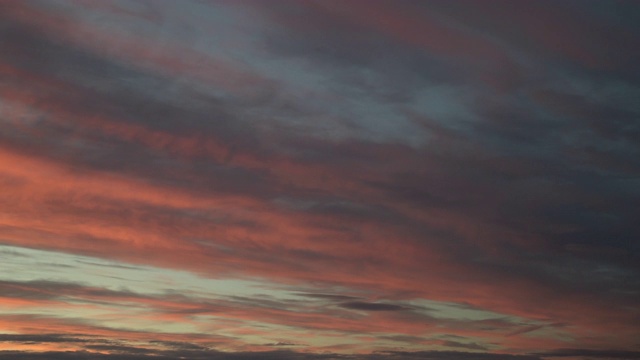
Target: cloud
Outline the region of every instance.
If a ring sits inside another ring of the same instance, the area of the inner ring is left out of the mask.
[[[389,352],[384,355],[390,356],[390,359],[396,359],[400,360],[407,359],[455,359],[478,360],[486,359],[505,360],[536,360],[540,358],[534,355],[522,355],[500,354],[468,352],[446,351],[432,351],[406,352],[399,351],[397,352]]]
[[[298,346],[303,346],[303,344],[291,343],[292,342],[279,341],[279,342],[267,344],[264,345],[266,346],[279,347]]]
[[[0,342],[10,342],[33,343],[53,343],[57,342],[72,343],[80,342],[78,343],[85,343],[91,341],[91,340],[84,338],[78,338],[71,336],[67,334],[0,334]]]
[[[607,350],[578,349],[559,349],[557,350],[542,353],[538,354],[543,357],[555,358],[556,357],[562,358],[563,357],[572,357],[591,358],[596,359],[600,358],[615,359],[636,359],[640,356],[640,352],[636,351]]]
[[[443,345],[448,347],[465,349],[472,350],[481,350],[485,351],[488,350],[487,347],[480,345],[476,343],[466,343],[458,342],[450,340],[446,340],[442,342],[442,346]]]
[[[428,352],[394,352],[366,355],[320,354],[299,353],[288,351],[250,352],[227,353],[209,350],[200,352],[196,351],[177,353],[162,353],[150,355],[124,354],[103,354],[84,352],[53,352],[34,354],[15,352],[0,352],[0,358],[10,358],[20,360],[51,359],[79,359],[132,360],[144,360],[148,359],[171,360],[188,357],[190,359],[236,359],[240,360],[247,359],[266,359],[303,360],[343,359],[386,360],[433,359],[458,359],[479,360],[484,359],[507,360],[533,360],[540,359],[536,356],[458,352],[442,352],[438,351]]]
[[[354,302],[349,302],[340,304],[339,306],[345,308],[353,310],[376,311],[401,311],[409,309],[407,307],[399,305],[383,303],[375,303],[356,301],[352,301]]]
[[[0,126],[0,208],[0,243],[3,259],[0,265],[5,327],[21,336],[36,336],[46,329],[158,342],[159,356],[177,356],[166,351],[206,351],[208,340],[238,354],[283,341],[269,337],[275,332],[299,339],[305,352],[264,352],[263,357],[323,357],[308,352],[336,351],[375,354],[402,346],[413,351],[425,348],[509,351],[520,354],[567,346],[629,349],[636,345],[639,257],[635,211],[638,201],[637,99],[640,78],[635,70],[637,30],[631,4],[607,5],[544,2],[521,5],[496,0],[481,5],[468,1],[374,1],[187,2],[181,6],[162,1],[130,4],[40,2],[0,4]],[[134,352],[140,343],[89,343],[94,351]],[[383,356],[468,357],[484,355],[449,352],[396,352]],[[27,249],[45,249],[52,259],[40,262],[25,256]],[[240,283],[261,282],[264,289],[247,291]],[[72,352],[51,354],[59,357],[88,355]],[[65,254],[83,261],[59,262]],[[439,338],[443,332],[460,338]]]
[[[335,301],[343,301],[354,300],[358,299],[358,297],[336,294],[325,294],[305,293],[299,293],[297,294],[306,297],[322,299],[325,299]]]

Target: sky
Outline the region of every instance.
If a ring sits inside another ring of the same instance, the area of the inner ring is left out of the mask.
[[[640,127],[640,1],[627,0],[0,0],[0,359],[101,360],[247,359],[320,360],[517,360],[640,359]]]

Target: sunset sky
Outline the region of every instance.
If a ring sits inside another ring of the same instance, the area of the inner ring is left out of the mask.
[[[35,360],[255,359],[260,360],[525,360],[640,359],[640,0],[60,0],[34,1],[0,0],[0,359]]]

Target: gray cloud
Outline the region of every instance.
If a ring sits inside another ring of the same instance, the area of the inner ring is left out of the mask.
[[[296,295],[299,295],[307,297],[327,300],[336,301],[342,301],[355,300],[359,299],[358,297],[336,294],[328,294],[306,293],[296,293]]]
[[[83,352],[56,352],[34,353],[3,351],[0,355],[0,359],[27,360],[38,360],[42,359],[53,360],[144,360],[152,359],[161,360],[174,360],[186,358],[196,360],[206,359],[211,360],[247,360],[251,359],[264,360],[373,360],[403,360],[418,359],[441,360],[453,359],[470,360],[539,360],[539,357],[530,355],[517,355],[459,352],[442,352],[438,351],[426,352],[389,352],[364,355],[318,354],[300,353],[289,351],[255,352],[239,352],[231,353],[212,351],[186,351],[175,353],[167,352],[150,355],[132,354],[102,354]]]
[[[32,343],[84,343],[93,341],[89,338],[85,337],[75,337],[69,334],[0,334],[0,342]]]
[[[385,303],[379,303],[356,301],[341,303],[339,306],[344,308],[353,310],[374,311],[399,311],[407,310],[411,309],[405,306]]]
[[[567,321],[564,307],[550,311],[546,305],[583,300],[588,308],[632,309],[640,293],[640,232],[635,215],[639,201],[640,154],[637,98],[640,84],[636,63],[640,52],[628,44],[637,43],[637,6],[619,3],[626,12],[605,4],[547,3],[521,5],[546,16],[529,18],[529,14],[506,1],[491,1],[492,6],[436,0],[425,3],[397,1],[392,9],[433,20],[435,32],[456,29],[464,40],[494,44],[499,55],[484,58],[472,51],[452,53],[424,45],[403,33],[383,22],[367,25],[327,6],[311,7],[292,1],[247,4],[263,22],[254,40],[262,53],[246,52],[241,62],[257,74],[249,91],[231,96],[189,79],[149,69],[140,64],[84,49],[8,15],[0,15],[0,51],[4,65],[20,70],[3,72],[3,88],[14,89],[32,101],[33,113],[16,123],[7,121],[0,138],[3,150],[44,159],[81,173],[88,170],[131,178],[206,198],[221,195],[247,196],[257,209],[245,217],[214,211],[115,200],[99,196],[78,200],[74,193],[56,193],[34,205],[31,193],[18,201],[9,196],[0,206],[10,208],[16,218],[52,220],[54,214],[78,221],[101,218],[101,226],[163,233],[201,255],[189,270],[209,271],[212,263],[231,272],[295,281],[376,289],[364,268],[391,274],[389,283],[412,283],[416,288],[392,289],[382,298],[401,299],[430,295],[430,280],[443,298],[455,298],[478,285],[494,298],[515,306],[504,311],[554,318],[547,325],[516,323],[503,319],[439,322],[445,326],[519,335]],[[41,281],[25,283],[0,281],[3,296],[34,300],[87,296],[108,302],[118,297],[145,300],[142,294]],[[155,245],[136,254],[112,238],[76,233],[64,237],[76,252],[99,243],[98,255],[127,254],[132,261],[191,266],[172,262],[182,254],[161,256]],[[412,307],[323,292],[302,295],[328,304],[334,310],[409,312]],[[226,300],[237,306],[284,310],[297,304],[268,298],[238,297]],[[197,314],[225,310],[225,304],[192,301],[191,308],[162,310],[174,314]],[[428,352],[378,355],[431,358],[488,358],[483,354]],[[0,226],[2,232],[29,231],[28,237],[54,239],[55,218],[48,227],[25,229]],[[264,213],[288,219],[295,232],[252,216]],[[1,185],[19,190],[28,180],[7,176],[0,179]],[[447,341],[446,346],[482,350],[476,342]],[[289,352],[259,353],[262,358],[313,356]],[[105,118],[105,129],[83,126],[94,117]],[[300,244],[270,243],[271,238],[283,239],[293,234]],[[328,272],[361,275],[344,280],[322,274]],[[202,348],[175,348],[197,358]],[[55,353],[52,358],[89,356],[83,353]],[[632,328],[632,316],[619,316],[616,320]],[[331,252],[347,242],[355,252]],[[574,15],[553,22],[554,13]],[[129,125],[139,130],[105,131]],[[465,47],[448,40],[446,46]],[[424,319],[411,311],[413,321]],[[436,259],[422,261],[432,253]]]
[[[135,298],[145,299],[149,297],[129,291],[118,291],[101,288],[88,287],[80,284],[59,282],[44,280],[37,280],[24,282],[10,281],[0,281],[1,294],[7,297],[12,297],[26,299],[44,300],[49,299],[63,299],[66,297],[94,297],[107,299],[116,297]]]
[[[586,359],[614,359],[635,360],[640,358],[640,351],[609,350],[576,349],[560,349],[556,350],[537,354],[542,357],[580,357]]]
[[[471,350],[480,350],[485,351],[489,349],[485,346],[475,343],[466,343],[458,342],[450,340],[446,340],[441,343],[443,344],[441,345],[454,348],[466,349]]]

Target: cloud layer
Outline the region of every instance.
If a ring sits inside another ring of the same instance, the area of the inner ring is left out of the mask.
[[[634,1],[416,1],[408,0],[290,1],[46,1],[0,1],[0,351],[0,357],[16,359],[259,358],[468,359],[635,358],[640,350],[640,233],[634,213],[640,202],[640,73],[636,65],[640,60],[640,8]]]

